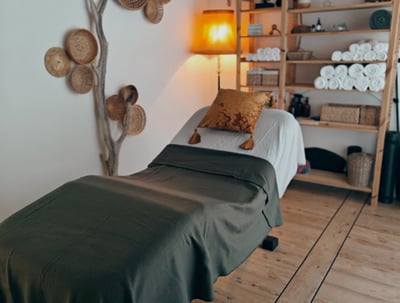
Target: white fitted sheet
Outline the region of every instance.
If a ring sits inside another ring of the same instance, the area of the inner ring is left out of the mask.
[[[198,131],[201,136],[201,143],[190,145],[188,141],[194,130],[209,107],[207,106],[197,111],[193,115],[184,125],[171,142],[171,144],[188,145],[194,147],[206,148],[233,152],[258,157],[268,160],[274,166],[278,187],[279,197],[282,197],[294,175],[296,174],[298,165],[304,165],[306,160],[305,158],[303,138],[300,126],[296,119],[289,113],[285,111],[277,109],[264,109],[257,123],[254,135],[255,147],[251,150],[245,150],[238,147],[249,137],[249,134],[204,128],[198,128]]]

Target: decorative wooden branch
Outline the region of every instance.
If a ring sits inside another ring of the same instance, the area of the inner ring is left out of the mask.
[[[71,86],[77,93],[85,93],[93,89],[96,123],[101,151],[100,157],[104,172],[108,176],[118,175],[119,155],[122,144],[127,135],[136,135],[144,129],[146,119],[144,109],[140,106],[135,104],[138,98],[138,93],[135,85],[128,85],[120,89],[119,94],[111,96],[106,101],[105,92],[105,84],[108,50],[108,43],[103,30],[103,14],[108,0],[85,0],[90,19],[94,24],[97,37],[97,41],[90,32],[84,29],[73,31],[68,35],[67,44],[67,53],[62,47],[52,47],[45,54],[45,66],[49,73],[57,78],[67,76],[70,70],[72,60],[78,64],[70,75]],[[159,23],[163,16],[163,6],[171,0],[116,0],[123,8],[133,10],[144,9],[144,14],[150,23]],[[121,125],[121,132],[117,140],[111,136],[110,119],[118,121]],[[90,68],[85,64],[92,64]]]
[[[103,168],[105,174],[111,176],[118,175],[119,155],[122,144],[128,134],[129,130],[130,119],[132,108],[137,100],[126,100],[125,116],[121,122],[122,126],[121,134],[116,140],[111,136],[110,119],[108,114],[105,93],[105,81],[107,65],[108,43],[103,31],[103,14],[108,0],[98,0],[97,3],[93,0],[86,0],[89,13],[93,19],[99,44],[99,56],[97,62],[92,64],[92,67],[96,76],[96,80],[93,90],[95,105],[96,122],[100,144],[101,152],[100,157]],[[165,0],[158,2],[158,0],[148,0],[145,7],[149,21],[158,23],[161,19],[162,15],[162,10],[155,10],[153,6],[162,8],[162,4],[169,2]],[[160,13],[155,17],[154,12]]]

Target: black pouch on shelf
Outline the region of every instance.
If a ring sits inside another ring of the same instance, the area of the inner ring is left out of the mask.
[[[346,164],[347,164],[346,160],[342,157],[328,150],[316,147],[311,147],[309,148],[305,148],[306,159],[310,161],[311,169],[317,169],[335,172],[341,173],[345,173]]]

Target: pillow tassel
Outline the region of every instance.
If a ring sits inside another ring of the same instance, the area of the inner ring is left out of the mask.
[[[188,144],[196,144],[200,142],[201,141],[201,137],[199,133],[198,132],[197,127],[194,131],[194,132],[189,140]]]
[[[254,139],[252,134],[250,137],[250,138],[240,145],[240,148],[247,150],[249,150],[253,149],[254,145]]]

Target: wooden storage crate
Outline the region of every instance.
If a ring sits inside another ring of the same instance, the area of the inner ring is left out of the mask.
[[[262,85],[262,76],[261,72],[248,71],[247,74],[247,86],[258,86]]]
[[[277,86],[279,82],[279,71],[277,70],[269,70],[265,69],[267,70],[263,70],[262,75],[262,85],[265,86]]]
[[[377,126],[379,125],[380,111],[380,106],[373,106],[369,105],[363,106],[364,105],[360,106],[360,124],[365,125],[370,125]]]
[[[321,115],[320,117],[321,121],[337,122],[344,123],[359,124],[360,118],[360,105],[351,105],[343,104],[330,103],[322,105],[321,110]]]

